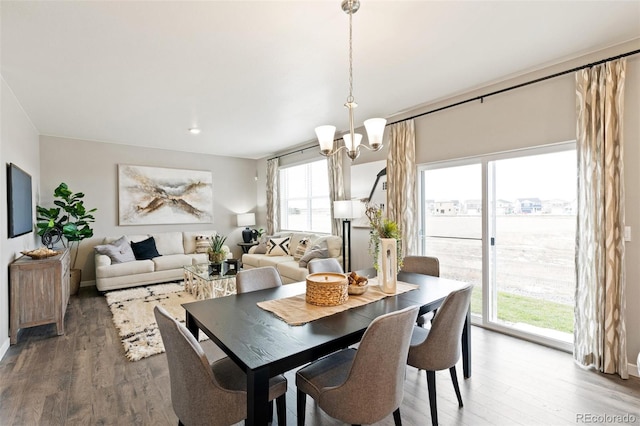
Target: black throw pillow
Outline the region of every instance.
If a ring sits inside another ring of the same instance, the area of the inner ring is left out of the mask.
[[[139,242],[131,242],[131,247],[134,254],[136,260],[145,260],[160,256],[157,250],[154,237],[151,237],[147,239]]]

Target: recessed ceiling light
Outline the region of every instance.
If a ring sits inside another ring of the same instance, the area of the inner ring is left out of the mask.
[[[191,134],[198,134],[202,131],[198,128],[192,128],[188,129]]]

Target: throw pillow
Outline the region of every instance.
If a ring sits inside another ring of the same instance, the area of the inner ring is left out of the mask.
[[[112,264],[123,263],[133,261],[137,260],[136,259],[127,238],[123,236],[110,244],[94,246],[95,251],[100,254],[107,255],[111,260]]]
[[[308,238],[304,238],[299,241],[299,242],[297,247],[293,255],[295,261],[299,261],[305,253],[308,247],[309,240]]]
[[[310,260],[318,258],[323,259],[329,257],[328,248],[325,240],[319,244],[312,246],[302,257],[299,262],[300,267],[306,268]]]
[[[158,252],[156,247],[155,240],[152,236],[147,239],[139,242],[131,242],[131,248],[134,254],[136,260],[145,260],[161,256]]]
[[[212,236],[208,235],[198,235],[196,236],[195,237],[195,242],[196,244],[195,253],[208,253],[210,247],[210,243],[212,239]]]
[[[289,245],[290,237],[285,237],[283,238],[270,238],[267,243],[267,256],[289,256]]]
[[[267,244],[269,240],[270,239],[274,237],[272,236],[263,236],[262,238],[261,236],[259,243],[255,248],[253,251],[254,254],[266,254],[267,252]]]

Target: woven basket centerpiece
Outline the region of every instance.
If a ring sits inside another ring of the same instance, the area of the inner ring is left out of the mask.
[[[345,274],[324,272],[306,275],[306,302],[313,305],[320,306],[336,306],[345,303],[348,298],[348,280]]]

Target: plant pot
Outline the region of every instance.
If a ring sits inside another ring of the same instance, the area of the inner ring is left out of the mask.
[[[81,281],[81,269],[71,269],[70,272],[70,295],[76,295],[79,291],[79,289]]]
[[[209,252],[209,261],[212,263],[220,263],[224,261],[226,256],[226,253],[221,253]]]

